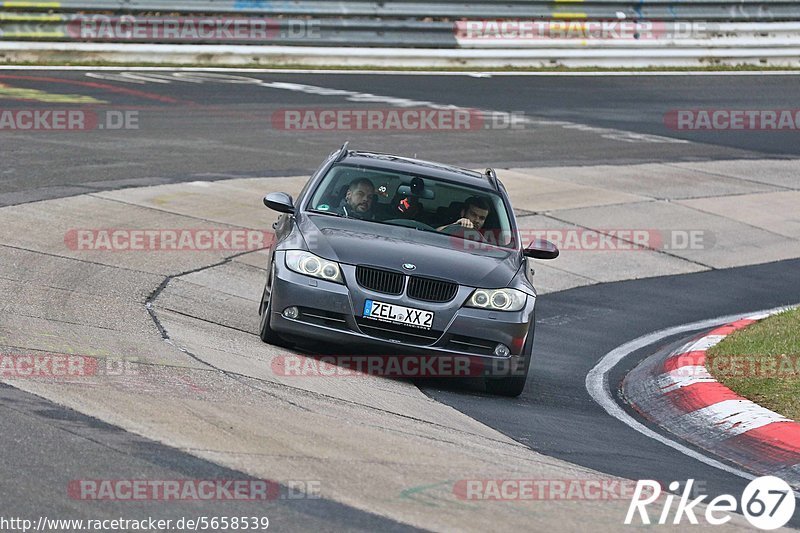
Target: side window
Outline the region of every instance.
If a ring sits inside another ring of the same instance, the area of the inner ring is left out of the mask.
[[[305,198],[306,195],[311,183],[313,182],[315,177],[316,177],[316,172],[315,175],[312,175],[312,178],[308,180],[301,190],[299,194],[298,195],[298,199],[301,198]],[[314,208],[315,206],[310,203],[309,202],[308,207]],[[319,173],[320,169],[319,170],[318,168],[317,173]]]
[[[508,246],[514,242],[514,236],[511,231],[511,226],[505,206],[501,197],[495,195],[492,199],[493,207],[492,212],[486,222],[486,227],[497,236],[496,244],[503,246]]]
[[[326,210],[337,207],[331,204],[338,182],[342,181],[341,178],[342,173],[340,168],[335,167],[330,170],[325,178],[320,184],[315,192],[309,207],[316,210]]]

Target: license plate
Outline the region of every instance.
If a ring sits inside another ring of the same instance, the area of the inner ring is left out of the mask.
[[[367,300],[365,304],[363,316],[371,319],[425,329],[431,329],[434,315],[433,312],[405,307],[389,303]]]

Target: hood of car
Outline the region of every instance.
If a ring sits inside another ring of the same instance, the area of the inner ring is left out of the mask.
[[[456,237],[409,228],[323,215],[310,215],[298,220],[300,229],[310,251],[324,258],[352,265],[367,265],[424,277],[430,277],[451,280],[462,285],[477,287],[496,288],[508,286],[521,265],[521,254],[517,251],[485,246],[476,251],[474,244]]]

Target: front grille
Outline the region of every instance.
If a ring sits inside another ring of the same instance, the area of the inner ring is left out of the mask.
[[[356,322],[363,333],[370,336],[388,340],[393,340],[408,344],[423,346],[427,346],[433,344],[442,335],[441,331],[428,330],[362,318],[356,318]]]
[[[394,295],[400,295],[403,291],[404,275],[400,273],[377,269],[359,265],[356,269],[356,279],[358,284],[367,289],[377,292]]]
[[[458,285],[454,283],[426,278],[411,277],[408,286],[408,297],[413,299],[431,302],[446,302],[452,300],[455,296],[458,289]]]

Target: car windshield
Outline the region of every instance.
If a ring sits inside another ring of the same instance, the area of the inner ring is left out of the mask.
[[[460,239],[508,248],[515,247],[514,233],[506,206],[501,196],[488,190],[466,186],[420,174],[411,174],[367,167],[340,164],[332,167],[317,187],[307,207],[309,211],[365,220],[375,223],[401,226],[448,235]]]

